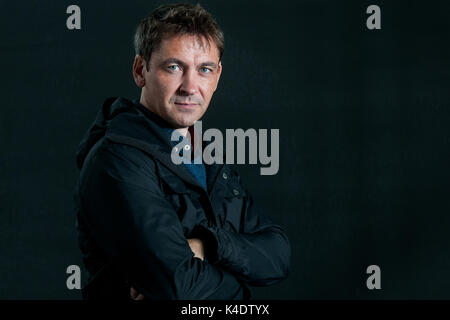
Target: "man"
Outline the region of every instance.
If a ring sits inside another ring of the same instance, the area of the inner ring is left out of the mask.
[[[291,250],[289,242],[283,230],[255,207],[251,196],[241,183],[239,175],[227,165],[217,164],[176,165],[170,160],[174,144],[171,139],[174,129],[187,140],[194,123],[203,116],[217,87],[222,69],[223,33],[210,14],[198,5],[177,4],[161,6],[144,19],[138,26],[135,37],[136,55],[133,66],[134,80],[141,89],[141,99],[132,101],[122,98],[111,98],[106,100],[95,121],[80,144],[77,155],[77,164],[81,171],[75,196],[79,242],[89,279],[82,292],[85,299],[107,298],[128,299],[251,299],[251,293],[248,286],[267,286],[278,282],[288,276]],[[199,147],[189,141],[189,146]]]

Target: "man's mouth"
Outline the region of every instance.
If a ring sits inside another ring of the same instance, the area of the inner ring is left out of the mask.
[[[175,104],[181,107],[186,108],[192,108],[198,106],[198,103],[187,103],[175,102]]]

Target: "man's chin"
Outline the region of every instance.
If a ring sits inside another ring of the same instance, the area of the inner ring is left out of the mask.
[[[196,115],[184,116],[173,119],[173,125],[177,126],[175,127],[178,128],[186,128],[192,126],[195,122],[201,118],[201,115],[197,115],[199,114]]]

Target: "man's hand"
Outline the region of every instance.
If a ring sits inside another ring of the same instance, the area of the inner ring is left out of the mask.
[[[144,298],[144,296],[136,291],[133,286],[132,288],[131,286],[130,291],[130,295],[132,299],[137,300],[143,300]]]
[[[203,243],[200,239],[196,238],[191,238],[193,239],[187,239],[189,245],[191,249],[194,253],[194,257],[201,258],[199,259],[204,260],[204,248]],[[132,299],[137,300],[143,300],[144,296],[135,290],[133,286],[130,289],[130,295]]]
[[[196,238],[191,238],[193,239],[187,239],[190,247],[191,249],[194,253],[194,257],[201,258],[199,259],[204,260],[204,248],[203,243],[200,239]]]

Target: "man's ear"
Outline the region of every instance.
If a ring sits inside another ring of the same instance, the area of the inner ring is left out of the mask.
[[[220,78],[222,70],[222,65],[220,60],[219,62],[217,72],[217,78],[216,85],[214,91],[216,91]]]
[[[144,74],[146,66],[146,62],[145,61],[140,55],[136,55],[134,60],[133,67],[133,71],[132,69],[134,79],[136,84],[139,88],[141,88],[145,86],[145,79]]]

